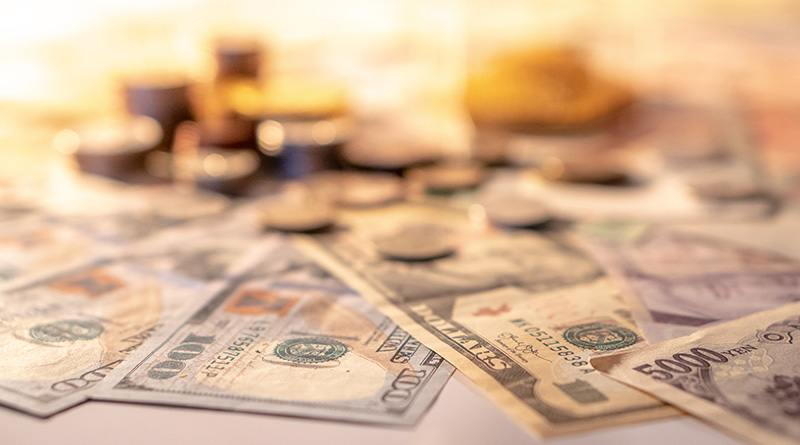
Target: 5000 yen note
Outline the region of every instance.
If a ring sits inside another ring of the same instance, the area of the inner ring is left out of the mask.
[[[339,420],[399,424],[414,424],[433,401],[453,371],[453,367],[371,307],[369,303],[301,255],[288,244],[280,243],[267,254],[259,267],[231,284],[169,335],[161,335],[152,351],[144,351],[120,368],[119,383],[108,381],[98,398],[311,417]]]
[[[528,232],[506,233],[475,231],[452,213],[411,206],[399,206],[380,210],[344,215],[351,231],[323,235],[299,241],[325,266],[358,290],[403,328],[437,352],[485,389],[495,402],[520,421],[544,435],[562,434],[667,415],[673,412],[654,400],[591,377],[588,361],[597,351],[580,342],[571,345],[565,338],[560,325],[534,318],[536,310],[525,310],[528,299],[533,303],[540,293],[558,292],[559,304],[566,304],[573,292],[580,295],[574,300],[576,312],[561,322],[579,325],[593,315],[590,302],[599,292],[612,292],[609,287],[590,287],[603,273],[587,257],[557,235],[546,236]],[[453,256],[426,262],[393,261],[381,255],[370,240],[408,221],[425,221],[429,218],[459,231],[460,247]],[[515,286],[525,292],[524,296],[513,296],[514,301],[502,299],[510,295],[487,292],[508,286]],[[577,337],[603,337],[632,331],[628,328],[583,333]],[[551,336],[547,345],[538,343],[525,329],[540,328],[542,337]],[[633,346],[629,339],[640,338],[636,334],[615,345]]]
[[[741,437],[764,444],[793,443],[800,441],[800,329],[800,302],[707,328],[688,336],[657,344],[640,351],[592,359],[592,365],[609,376],[654,395],[682,409]]]

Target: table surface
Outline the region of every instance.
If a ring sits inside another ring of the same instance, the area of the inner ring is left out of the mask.
[[[10,409],[0,408],[0,443],[5,445],[55,443],[62,445],[104,443],[109,444],[237,444],[254,443],[311,444],[324,443],[328,445],[373,443],[382,445],[405,444],[501,444],[505,445],[539,443],[557,445],[647,443],[651,445],[685,443],[711,445],[737,443],[736,441],[693,418],[686,416],[675,419],[594,431],[589,433],[544,440],[527,431],[486,398],[476,386],[460,373],[456,373],[432,407],[417,426],[412,428],[384,427],[274,416],[161,406],[100,402],[88,402],[47,419],[39,419]]]

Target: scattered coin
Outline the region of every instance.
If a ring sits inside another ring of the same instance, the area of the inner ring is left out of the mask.
[[[402,180],[395,175],[378,173],[356,172],[325,172],[312,176],[307,183],[316,194],[323,196],[340,205],[350,207],[367,207],[378,206],[403,199],[405,195],[405,188]]]
[[[331,206],[325,201],[309,197],[294,199],[287,197],[282,197],[262,206],[261,224],[266,228],[289,232],[312,232],[321,230],[331,227],[335,221],[335,214]]]
[[[501,226],[512,227],[534,227],[543,225],[553,219],[553,214],[551,210],[539,200],[533,197],[513,194],[505,194],[507,195],[494,196],[480,200],[479,203],[485,210],[486,218],[494,224]]]
[[[80,169],[85,172],[120,179],[144,170],[144,162],[146,155],[158,146],[162,137],[161,127],[154,119],[144,116],[133,116],[131,117],[108,118],[88,123],[73,130],[63,130],[56,134],[53,142],[56,149],[63,153],[73,155]]]
[[[701,199],[712,201],[728,201],[745,200],[763,197],[765,194],[763,190],[753,184],[745,182],[741,183],[735,183],[731,181],[720,181],[716,182],[712,182],[689,184],[692,191]]]
[[[482,182],[485,176],[485,168],[474,164],[442,164],[428,167],[422,167],[409,171],[408,176],[409,180],[420,182],[428,191],[436,193],[447,193],[467,189],[475,188]]]
[[[224,196],[216,193],[195,190],[190,193],[165,193],[161,190],[157,190],[147,192],[148,196],[147,201],[155,214],[165,217],[180,220],[212,215],[220,213],[227,209],[230,204],[230,200]]]
[[[405,225],[393,233],[374,240],[377,251],[386,257],[392,259],[406,261],[426,261],[445,257],[454,253],[457,248],[453,230],[445,226],[429,223],[415,223]]]
[[[573,155],[558,157],[549,157],[542,161],[540,167],[543,177],[552,181],[614,185],[630,183],[633,179],[634,173],[625,158],[608,153],[591,152],[580,155]]]

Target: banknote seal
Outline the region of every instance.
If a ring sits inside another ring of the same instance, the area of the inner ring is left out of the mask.
[[[574,345],[582,348],[603,351],[621,349],[630,346],[638,341],[638,337],[636,333],[627,328],[607,323],[588,323],[570,327],[563,334],[565,340]]]
[[[320,337],[304,337],[284,341],[278,344],[275,349],[275,355],[282,359],[293,362],[304,364],[313,364],[326,362],[335,360],[343,356],[348,350],[347,346],[339,341],[328,338]]]
[[[104,330],[102,325],[98,322],[91,320],[61,320],[55,322],[37,325],[31,328],[29,332],[32,338],[47,343],[59,343],[83,340],[90,340],[99,336]]]

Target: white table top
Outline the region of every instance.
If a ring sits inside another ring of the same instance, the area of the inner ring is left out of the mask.
[[[595,431],[585,434],[542,440],[519,425],[485,397],[476,386],[460,373],[456,373],[421,422],[414,428],[381,427],[283,417],[183,408],[103,402],[88,402],[45,420],[0,407],[0,443],[6,445],[52,443],[62,445],[103,443],[120,445],[131,444],[223,444],[227,445],[253,443],[350,445],[370,443],[382,445],[405,444],[500,444],[505,445],[539,443],[555,445],[647,443],[651,445],[688,443],[710,445],[736,443],[736,441],[693,418],[688,417]]]

